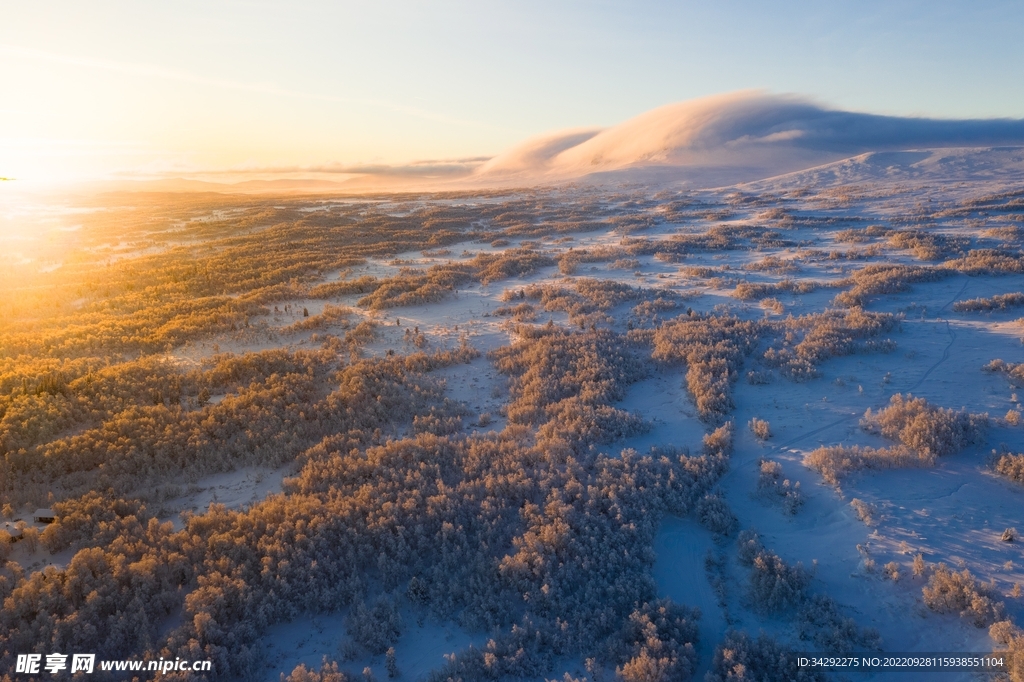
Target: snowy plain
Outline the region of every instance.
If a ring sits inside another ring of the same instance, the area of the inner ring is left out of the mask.
[[[884,652],[988,652],[994,647],[987,631],[953,614],[936,614],[921,599],[927,578],[912,575],[913,558],[969,571],[1001,596],[1008,618],[1024,624],[1024,599],[1013,596],[1014,584],[1024,584],[1024,544],[1000,539],[1005,528],[1024,530],[1024,488],[992,472],[992,451],[1024,452],[1024,426],[1007,423],[1002,416],[1020,408],[1019,391],[1003,374],[982,371],[992,359],[1024,363],[1024,308],[957,313],[954,302],[1024,291],[1024,275],[952,272],[934,281],[913,281],[904,290],[867,296],[864,310],[899,315],[897,327],[883,334],[895,347],[827,359],[818,365],[820,376],[798,383],[760,360],[761,347],[747,358],[732,388],[735,447],[718,488],[743,529],[757,529],[765,546],[790,564],[800,563],[813,573],[808,592],[831,597],[858,626],[877,629]],[[992,248],[1019,254],[1024,246],[1024,147],[873,151],[786,175],[702,190],[684,182],[651,187],[632,178],[598,187],[584,182],[555,189],[543,197],[552,207],[584,196],[603,211],[605,222],[581,230],[458,243],[439,249],[403,252],[323,274],[322,284],[371,276],[381,279],[522,248],[558,260],[573,252],[605,254],[566,273],[553,263],[521,276],[464,284],[437,302],[374,310],[359,304],[363,294],[278,301],[250,327],[193,341],[166,353],[169,361],[195,367],[217,354],[320,347],[325,335],[341,335],[364,320],[375,324],[375,336],[358,351],[371,357],[414,352],[408,331],[423,333],[426,351],[456,349],[464,341],[481,352],[480,358],[432,372],[451,400],[462,405],[464,434],[503,430],[510,387],[486,354],[519,341],[507,309],[509,293],[540,287],[571,287],[587,279],[623,284],[679,302],[662,320],[693,311],[777,322],[830,310],[854,273],[872,263],[939,267],[950,254],[930,258],[889,243],[887,230],[919,232],[953,244],[948,250]],[[814,650],[800,635],[792,614],[764,615],[749,604],[748,570],[737,561],[736,536],[717,537],[691,516],[663,518],[655,542],[651,573],[661,596],[701,610],[697,680],[702,678],[727,630],[771,634],[796,651]],[[894,394],[911,394],[939,407],[989,414],[985,439],[924,468],[856,472],[833,486],[805,464],[808,455],[819,446],[892,444],[859,426],[865,411],[883,409]],[[710,426],[702,420],[686,385],[686,367],[652,364],[647,375],[629,386],[616,406],[646,420],[645,432],[597,447],[608,454],[673,445],[697,453]],[[315,669],[325,657],[358,678],[368,667],[378,680],[386,677],[384,655],[371,656],[346,646],[348,612],[308,615],[274,625],[263,635],[264,680],[275,681],[301,663]],[[181,513],[201,512],[213,503],[240,510],[285,490],[291,465],[276,469],[249,467],[183,482],[157,502],[158,517],[181,527]],[[403,606],[403,631],[394,648],[401,680],[417,682],[444,665],[446,655],[486,644],[492,633],[472,631]],[[772,237],[726,250],[693,249],[675,258],[628,252],[637,239],[657,243],[704,235],[714,230],[749,229]],[[794,515],[757,492],[762,459],[777,461],[785,479],[800,485],[804,501]],[[468,195],[383,199],[377,208],[401,216],[427,205],[487,203],[490,196]],[[11,556],[28,569],[66,565],[71,554],[52,555],[21,543]],[[606,327],[625,334],[638,318],[631,300],[603,310]],[[737,284],[814,283],[802,293],[790,288],[748,300],[737,296]],[[535,324],[575,325],[569,315],[531,299]],[[717,593],[705,564],[709,555],[724,559],[724,597]],[[103,248],[111,259],[148,254],[147,245],[110,244]],[[319,328],[301,328],[302,321],[322,315],[329,304],[349,311]],[[548,676],[586,676],[583,660],[564,660]],[[753,418],[769,421],[772,437],[759,441],[746,426]],[[848,679],[908,680],[908,673],[856,674]],[[310,212],[347,200],[326,197],[308,201]],[[929,673],[932,680],[970,680],[971,673]],[[874,510],[866,523],[851,502],[855,499]],[[768,383],[748,383],[748,370],[765,373]],[[900,580],[889,579],[882,567],[895,562]]]
[[[799,383],[778,376],[766,385],[735,384],[736,445],[729,470],[719,485],[742,528],[756,528],[766,545],[788,562],[813,567],[812,593],[832,596],[860,626],[877,629],[885,652],[986,652],[993,648],[986,631],[956,617],[929,612],[920,595],[926,579],[910,575],[913,556],[966,569],[1004,595],[1008,615],[1019,623],[1024,615],[1024,601],[1009,595],[1013,584],[1024,582],[1023,545],[999,540],[1005,527],[1024,527],[1024,488],[993,474],[989,459],[994,448],[1024,451],[1024,429],[999,420],[1020,403],[1005,376],[981,371],[990,360],[1021,361],[1024,329],[1019,312],[956,313],[953,302],[1024,289],[1023,276],[955,274],[932,282],[916,282],[903,292],[871,296],[865,309],[900,315],[892,352],[859,354],[824,361],[819,377]],[[678,193],[718,214],[710,219],[667,220],[628,235],[616,227],[571,235],[571,241],[533,240],[536,248],[556,258],[567,251],[619,246],[629,236],[655,240],[701,232],[713,226],[752,226],[780,231],[788,246],[691,254],[675,264],[644,255],[626,271],[605,262],[583,265],[571,276],[551,265],[525,277],[463,287],[443,302],[377,311],[359,309],[357,295],[331,301],[381,325],[368,353],[404,352],[402,332],[415,325],[433,348],[454,348],[463,337],[484,353],[515,341],[508,319],[494,315],[504,291],[593,277],[685,295],[685,305],[697,311],[727,311],[748,319],[808,314],[828,308],[838,288],[780,295],[781,315],[732,296],[735,279],[776,283],[784,279],[837,282],[867,262],[922,264],[912,253],[887,246],[857,260],[807,257],[810,252],[851,251],[867,245],[837,241],[837,231],[871,225],[906,226],[976,242],[990,228],[1018,228],[1009,245],[1019,250],[1022,215],[981,214],[935,219],[944,207],[1024,187],[1021,149],[964,149],[863,156],[747,185]],[[729,628],[772,634],[802,651],[791,619],[758,615],[745,601],[745,572],[736,562],[731,539],[717,538],[690,518],[666,518],[656,539],[653,574],[662,596],[702,609],[699,679],[708,668],[713,648]],[[820,445],[885,445],[858,425],[866,409],[881,409],[895,393],[914,394],[938,406],[988,414],[993,420],[985,441],[938,461],[932,468],[857,473],[833,487],[803,463],[808,453]],[[705,429],[685,388],[684,371],[666,369],[631,386],[620,406],[649,420],[648,432],[602,448],[609,452],[670,444],[697,450]],[[345,613],[277,625],[267,636],[267,681],[301,663],[316,667],[323,657],[338,659],[344,631]],[[486,633],[466,633],[454,623],[433,623],[404,612],[406,629],[395,649],[402,678],[416,681],[444,663],[443,655],[486,640]],[[505,381],[484,356],[471,364],[439,372],[451,398],[466,405],[466,429],[501,429]],[[445,255],[413,252],[351,268],[346,277],[383,276],[403,267],[426,268],[502,249],[469,243]],[[755,495],[761,458],[779,461],[786,479],[800,483],[806,502],[794,516]],[[274,337],[273,324],[284,328],[296,315],[275,317],[266,339],[245,343],[225,335],[218,347],[235,349],[309,344],[309,336]],[[726,555],[727,608],[723,609],[705,575],[708,552]],[[782,275],[744,270],[745,266],[770,256],[792,262],[793,270]],[[341,661],[341,668],[358,675],[367,667],[383,676],[383,656]],[[745,426],[754,417],[770,421],[772,438],[759,442]],[[877,511],[866,524],[849,504],[856,497]],[[610,312],[614,328],[625,331],[628,306]],[[321,311],[323,301],[291,301],[291,310]],[[567,324],[564,313],[540,311],[536,321]],[[855,679],[906,680],[907,674],[860,674]],[[890,561],[900,565],[900,580],[886,579],[881,568]],[[970,673],[929,674],[929,680],[968,680]],[[208,491],[224,486],[250,494],[224,479],[200,485]],[[698,268],[715,268],[715,279],[693,275]],[[633,188],[630,196],[658,204],[641,189]],[[475,423],[483,413],[495,419],[487,428]],[[566,670],[582,670],[582,661],[566,661]],[[520,247],[525,240],[512,238],[504,248]],[[205,493],[191,495],[190,504],[207,499]]]

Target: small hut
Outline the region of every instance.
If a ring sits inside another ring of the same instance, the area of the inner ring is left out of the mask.
[[[41,508],[36,510],[33,516],[33,520],[38,523],[49,524],[56,521],[56,516],[54,511],[49,508]]]

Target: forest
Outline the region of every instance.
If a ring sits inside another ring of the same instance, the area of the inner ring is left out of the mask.
[[[950,235],[920,225],[877,225],[786,210],[763,211],[748,223],[728,220],[749,206],[738,197],[695,198],[683,192],[652,195],[579,189],[324,198],[141,194],[98,196],[58,270],[7,269],[0,282],[0,481],[0,508],[24,537],[0,544],[0,671],[12,670],[17,653],[89,650],[106,659],[212,659],[211,680],[355,681],[351,660],[378,660],[390,678],[403,676],[394,648],[417,618],[455,624],[485,641],[452,654],[423,677],[431,682],[524,679],[606,682],[685,682],[703,670],[707,681],[824,678],[794,666],[793,650],[878,651],[883,638],[824,590],[812,567],[784,559],[752,527],[742,527],[721,486],[739,447],[771,448],[777,439],[775,418],[740,417],[739,391],[820,384],[837,359],[895,354],[908,313],[873,303],[951,277],[1024,273],[1019,231]],[[987,433],[1012,421],[939,404],[892,388],[886,404],[861,412],[858,432],[888,443],[881,447],[836,442],[809,449],[804,465],[834,487],[868,470],[927,467],[987,443]],[[690,518],[715,539],[705,574],[722,603],[791,629],[792,639],[747,628],[709,633],[698,608],[666,598],[653,576],[656,535],[666,517]],[[1024,638],[1000,592],[965,569],[915,563],[913,576],[896,564],[882,572],[892,582],[920,580],[915,590],[927,608],[991,630],[992,645],[1022,653]],[[268,671],[264,640],[271,628],[309,614],[346,613],[337,651],[320,664]],[[691,410],[700,439],[633,448],[630,440],[660,433],[657,421],[625,405],[635,387],[663,376],[680,376],[680,410]],[[280,489],[250,503],[170,512],[207,477],[252,469],[283,471]],[[808,502],[806,489],[786,475],[790,462],[758,454],[753,495],[766,513],[799,518]],[[467,367],[496,376],[489,413],[452,389],[452,376]],[[957,301],[955,314],[999,314],[1021,306],[1020,292]],[[1006,450],[994,455],[987,468],[1017,487],[1024,481],[1024,456]],[[974,370],[1020,386],[1024,365],[994,359]],[[53,508],[56,523],[30,523],[39,507]],[[473,308],[469,319],[444,317],[457,306]],[[865,524],[879,514],[853,500]],[[163,679],[202,679],[171,672]]]

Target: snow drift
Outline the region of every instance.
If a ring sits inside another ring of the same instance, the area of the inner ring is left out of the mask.
[[[810,168],[870,152],[931,148],[1024,145],[1024,119],[954,120],[892,117],[827,109],[798,97],[739,92],[663,106],[606,129],[557,132],[533,138],[487,161],[473,173],[480,181],[546,182],[588,177],[643,180],[657,179],[686,181],[695,186],[711,186],[745,182]]]

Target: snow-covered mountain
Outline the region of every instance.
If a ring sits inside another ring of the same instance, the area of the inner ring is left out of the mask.
[[[832,110],[797,97],[741,92],[671,104],[647,112],[612,127],[601,129],[578,129],[541,135],[526,141],[484,163],[474,173],[474,180],[485,182],[544,183],[576,179],[684,182],[693,187],[720,186],[792,173],[868,154],[854,164],[874,166],[899,158],[898,165],[914,165],[925,157],[872,157],[870,153],[943,148],[983,148],[1024,145],[1024,119],[953,120],[896,117]]]

